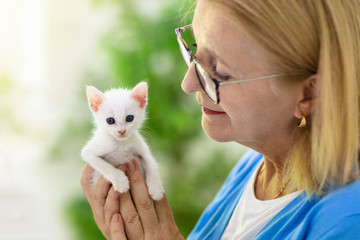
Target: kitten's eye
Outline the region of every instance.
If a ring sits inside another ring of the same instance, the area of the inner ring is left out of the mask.
[[[126,118],[126,122],[132,122],[134,120],[134,116],[132,115],[128,115]]]
[[[107,123],[110,125],[111,125],[115,123],[115,119],[111,117],[110,117],[106,119]]]

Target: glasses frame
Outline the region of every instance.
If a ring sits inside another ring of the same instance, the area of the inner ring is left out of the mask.
[[[258,80],[276,77],[283,75],[284,74],[275,74],[258,77],[252,78],[248,78],[239,80],[229,81],[219,81],[215,78],[211,78],[209,73],[206,69],[206,68],[201,65],[195,55],[190,49],[188,45],[181,35],[185,30],[192,27],[192,24],[181,27],[175,29],[175,33],[179,44],[180,51],[182,52],[180,44],[184,47],[188,54],[189,60],[190,61],[189,65],[188,65],[184,55],[182,54],[184,60],[185,64],[189,69],[191,64],[194,61],[196,73],[201,86],[210,99],[212,100],[214,104],[219,104],[220,102],[220,98],[219,87],[221,86],[228,85],[256,80]],[[210,95],[206,90],[201,81],[199,75],[201,75],[206,82],[206,79],[210,79],[212,81],[215,91],[216,95],[216,99],[212,99]],[[202,71],[205,74],[201,74]]]

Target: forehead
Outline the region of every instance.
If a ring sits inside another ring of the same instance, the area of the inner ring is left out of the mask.
[[[229,18],[225,18],[226,13],[224,8],[219,8],[218,4],[213,3],[206,0],[198,0],[193,21],[193,27],[199,31],[197,32],[205,32],[208,34],[218,34],[225,33],[233,35],[233,37],[238,37],[233,31],[233,26]]]
[[[222,57],[227,64],[235,71],[239,70],[242,74],[245,71],[252,72],[256,66],[261,65],[265,68],[267,57],[267,52],[254,41],[241,26],[240,22],[233,17],[229,17],[230,14],[226,12],[225,8],[218,8],[220,7],[206,0],[199,0],[195,12],[193,22],[193,29],[198,47],[211,50],[217,55]],[[255,64],[256,61],[262,64]]]

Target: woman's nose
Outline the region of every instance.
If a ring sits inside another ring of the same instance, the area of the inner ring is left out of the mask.
[[[199,91],[202,91],[202,87],[201,86],[197,75],[195,71],[195,63],[191,63],[191,64],[183,79],[181,86],[183,91],[188,94]]]

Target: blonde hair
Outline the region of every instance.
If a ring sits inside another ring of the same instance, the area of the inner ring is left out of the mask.
[[[317,87],[316,106],[309,120],[311,120],[289,154],[284,172],[285,181],[289,181],[290,187],[300,189],[305,189],[307,193],[324,193],[337,184],[347,184],[359,178],[359,99],[360,55],[360,1],[356,0],[207,0],[226,12],[236,24],[240,24],[253,39],[267,50],[275,60],[274,71],[284,74],[283,81],[298,83],[304,81],[313,74],[318,73],[319,78]]]

